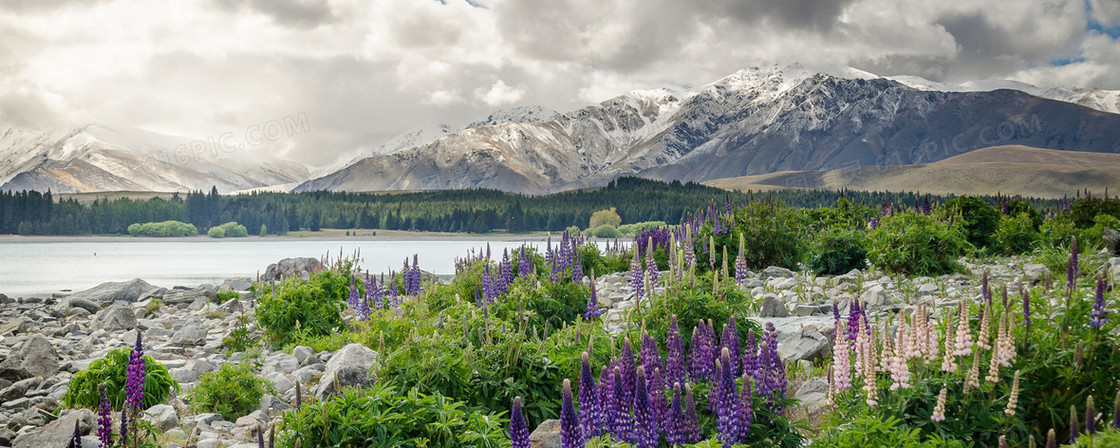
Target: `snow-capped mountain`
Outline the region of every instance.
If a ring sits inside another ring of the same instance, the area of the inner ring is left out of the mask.
[[[1041,88],[1021,81],[994,79],[964,82],[957,84],[935,82],[916,76],[893,76],[885,78],[897,81],[907,86],[926,91],[972,92],[981,92],[1005,89],[1016,90],[1043,98],[1072,103],[1110,113],[1120,113],[1120,90],[1103,90],[1079,88]]]
[[[308,168],[300,164],[258,156],[245,151],[218,147],[205,141],[164,135],[138,129],[91,125],[60,135],[12,129],[0,133],[0,188],[7,191],[34,190],[64,193],[129,190],[136,191],[166,191],[208,190],[213,186],[223,193],[282,184],[294,184],[309,178]]]
[[[983,147],[1012,144],[1077,151],[1120,152],[1120,116],[1011,90],[977,91],[939,87],[920,79],[889,79],[857,71],[843,77],[811,72],[795,66],[745,69],[711,84],[684,91],[661,89],[635,91],[540,122],[494,120],[494,124],[468,128],[423,145],[390,154],[369,156],[339,171],[301,184],[295,191],[326,189],[355,191],[463,188],[481,187],[536,194],[602,184],[621,175],[636,175],[668,180],[695,181],[789,170],[825,170],[855,166],[904,164],[935,161]],[[1110,95],[1090,91],[1081,96],[1066,96],[1069,102],[1098,97],[1105,104]]]

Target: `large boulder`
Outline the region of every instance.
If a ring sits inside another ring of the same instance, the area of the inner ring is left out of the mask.
[[[1111,254],[1120,255],[1120,231],[1109,228],[1103,228],[1102,240],[1105,246]]]
[[[123,282],[107,282],[86,290],[73,293],[65,299],[67,305],[76,299],[85,300],[97,304],[110,303],[120,301],[132,303],[144,298],[143,294],[148,291],[154,289],[152,285],[139,278]]]
[[[529,436],[531,448],[561,448],[560,421],[556,419],[550,419],[542,422]]]
[[[326,365],[326,369],[315,391],[316,396],[321,397],[337,392],[336,387],[363,385],[370,384],[370,371],[376,362],[377,358],[377,353],[363,345],[354,343],[348,345],[332,355]]]
[[[134,312],[128,307],[120,305],[114,305],[97,314],[95,318],[91,324],[91,328],[99,329],[103,329],[111,332],[115,331],[126,330],[137,327],[138,321]]]
[[[96,422],[96,416],[92,411],[85,409],[68,411],[64,416],[42,427],[19,436],[14,440],[13,448],[65,448],[69,447],[73,437],[75,422],[78,422],[79,432],[84,435],[89,433],[94,429]]]
[[[21,369],[34,376],[49,377],[59,371],[59,354],[52,345],[49,339],[36,333],[30,337],[16,354],[4,360],[0,365],[0,369]]]
[[[793,397],[800,401],[801,405],[812,408],[821,406],[827,403],[829,386],[827,379],[816,377],[808,380],[800,386]]]
[[[172,344],[182,346],[191,346],[198,345],[199,341],[204,339],[207,335],[206,329],[194,323],[185,325],[173,334],[170,341]]]
[[[763,296],[763,301],[761,306],[760,315],[762,317],[787,317],[789,314],[784,302],[777,297],[777,295],[770,293]]]
[[[181,304],[190,304],[197,301],[208,302],[217,300],[217,290],[213,285],[204,284],[192,289],[176,289],[165,293],[162,300],[166,304],[176,305]]]
[[[296,258],[285,258],[276,263],[269,265],[259,280],[267,282],[274,281],[279,281],[285,278],[294,277],[306,279],[312,274],[319,272],[325,269],[318,259],[307,257],[300,257]]]

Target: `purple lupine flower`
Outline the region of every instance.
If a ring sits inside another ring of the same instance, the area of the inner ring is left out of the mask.
[[[715,364],[720,370],[720,377],[716,391],[714,395],[715,408],[717,415],[717,424],[718,438],[724,446],[729,446],[737,442],[739,431],[737,424],[736,411],[738,396],[736,390],[735,377],[732,372],[729,353],[728,349],[722,348],[720,360]]]
[[[641,262],[640,262],[637,248],[635,246],[633,253],[633,257],[631,263],[631,287],[635,294],[636,300],[639,303],[643,295],[644,283],[644,275]]]
[[[597,398],[599,414],[597,415],[599,427],[608,431],[612,430],[610,424],[613,414],[618,407],[615,399],[613,369],[603,366],[600,372],[598,383]]]
[[[643,333],[639,354],[640,356],[641,365],[645,368],[647,372],[652,372],[656,369],[660,369],[664,367],[659,353],[659,349],[655,340],[647,332]]]
[[[74,448],[81,448],[82,444],[81,440],[82,436],[79,425],[81,419],[76,419],[74,423],[74,428],[73,432],[70,446]]]
[[[769,399],[772,405],[774,402],[775,398],[785,398],[787,389],[788,382],[785,376],[785,369],[784,364],[778,354],[777,349],[777,333],[773,324],[769,321],[766,325],[766,332],[764,336],[763,353],[764,362],[767,372],[765,376],[767,394],[765,394]],[[763,395],[760,390],[760,395]]]
[[[636,367],[634,356],[630,342],[628,338],[624,338],[620,352],[621,381],[620,382],[623,387],[623,398],[620,402],[627,410],[632,403],[635,385]]]
[[[590,294],[585,309],[584,317],[588,319],[593,319],[598,317],[602,314],[597,299],[597,288],[594,279],[589,279]]]
[[[481,279],[483,296],[486,304],[492,304],[497,296],[497,292],[494,278],[491,274],[488,262],[485,262],[484,270]]]
[[[106,448],[112,445],[112,430],[111,407],[107,395],[105,384],[99,384],[99,392],[100,396],[98,412],[98,429],[97,434],[100,444],[100,448]]]
[[[1080,436],[1080,426],[1077,419],[1077,411],[1075,405],[1071,405],[1070,412],[1069,426],[1070,432],[1069,444],[1072,445],[1076,443],[1076,439]]]
[[[742,286],[744,280],[746,279],[749,272],[745,255],[745,247],[743,243],[742,234],[740,234],[740,249],[735,261],[735,281],[738,286]]]
[[[854,346],[857,336],[859,333],[863,316],[863,311],[859,301],[857,300],[850,303],[850,305],[847,326],[847,339],[850,346]]]
[[[745,373],[756,379],[761,378],[760,374],[758,354],[759,350],[754,331],[751,329],[748,331],[747,342],[743,351],[742,370]]]
[[[356,310],[358,306],[358,301],[360,296],[357,288],[355,284],[355,280],[352,275],[350,279],[349,291],[349,295],[347,300],[347,304],[351,309]]]
[[[123,406],[120,413],[120,428],[119,432],[121,439],[121,446],[127,446],[128,436],[128,414]]]
[[[581,359],[581,372],[578,396],[580,415],[580,423],[583,439],[586,440],[599,435],[601,426],[599,415],[601,411],[596,395],[597,389],[591,370],[588,352],[583,352]]]
[[[730,361],[732,371],[737,377],[741,372],[741,355],[738,332],[734,316],[731,316],[728,323],[724,327],[721,337],[720,346],[729,349],[731,358]]]
[[[1096,411],[1093,397],[1089,394],[1087,401],[1085,415],[1085,432],[1089,435],[1094,435],[1097,433],[1096,420]]]
[[[665,385],[662,373],[660,369],[655,369],[652,374],[648,379],[649,386],[648,390],[651,410],[653,413],[657,422],[663,422],[667,419],[668,405],[665,398]],[[666,428],[660,427],[660,433],[665,434]]]
[[[684,431],[686,443],[698,443],[701,439],[701,431],[693,393],[691,386],[686,384],[685,389]]]
[[[388,303],[391,308],[397,311],[401,310],[400,309],[400,302],[398,294],[398,288],[395,282],[395,278],[390,280],[388,288]]]
[[[629,409],[632,402],[625,402],[627,396],[623,383],[623,376],[620,368],[614,367],[612,375],[613,397],[610,402],[611,406],[610,414],[608,418],[608,426],[610,434],[616,439],[627,442],[634,442],[633,435],[633,421],[630,415]],[[632,397],[633,391],[628,395]]]
[[[1096,287],[1094,304],[1090,316],[1090,326],[1094,328],[1102,328],[1107,322],[1107,311],[1105,307],[1104,290],[1105,292],[1105,282],[1103,277],[1098,277]]]
[[[1071,242],[1070,253],[1067,264],[1067,289],[1068,287],[1071,291],[1075,285],[1075,281],[1079,271],[1079,249],[1075,236],[1071,238]]]
[[[714,330],[714,324],[709,317],[704,328],[704,332],[702,335],[706,340],[705,344],[709,349],[707,354],[708,358],[705,363],[708,377],[713,381],[717,381],[720,373],[715,367],[714,363],[720,356],[720,348],[719,341]]]
[[[510,261],[508,248],[504,249],[503,258],[500,267],[500,274],[502,279],[503,289],[503,293],[507,292],[509,288],[514,282],[514,278],[511,261]]]
[[[526,278],[530,275],[531,271],[531,263],[528,256],[526,252],[526,246],[522,244],[518,263],[518,276],[521,278]]]
[[[685,359],[683,342],[679,331],[676,314],[671,316],[670,328],[667,337],[668,353],[666,361],[666,365],[667,383],[683,383],[685,380]]]
[[[751,380],[745,372],[742,376],[743,385],[740,394],[738,405],[736,411],[736,421],[739,432],[738,437],[738,443],[746,443],[748,439],[753,416],[753,400],[751,386]]]
[[[1022,300],[1022,309],[1023,321],[1029,335],[1029,329],[1031,322],[1030,299],[1028,291],[1020,285],[1020,293]]]
[[[582,256],[582,252],[576,250],[575,255],[576,259],[573,263],[573,281],[577,282],[582,281],[584,276]]]
[[[924,216],[930,216],[931,212],[931,206],[928,195],[924,200],[923,204],[922,205],[922,212]]]
[[[663,425],[666,439],[669,445],[674,446],[681,445],[687,443],[684,422],[684,415],[682,407],[681,392],[681,384],[678,382],[673,384],[673,395],[669,410]]]
[[[986,304],[990,306],[992,303],[992,296],[989,283],[989,276],[988,271],[984,270],[982,277],[981,286],[981,291],[983,299]]]
[[[568,379],[564,379],[562,389],[562,403],[560,417],[560,426],[561,444],[562,448],[578,448],[583,446],[583,440],[579,423],[574,406],[570,382]]]
[[[135,345],[131,352],[130,360],[127,368],[126,389],[126,402],[127,408],[138,414],[143,408],[145,373],[146,366],[143,357],[143,353],[141,337],[141,333],[137,331],[137,337]]]
[[[649,401],[649,392],[646,386],[646,377],[644,368],[639,366],[636,371],[636,380],[635,385],[633,410],[635,423],[634,430],[634,437],[638,448],[656,448],[658,441],[658,420],[651,407]]]
[[[695,382],[713,378],[709,375],[710,369],[709,365],[712,358],[711,352],[715,350],[707,338],[705,328],[706,324],[702,319],[694,329],[693,333],[689,363],[692,380]]]
[[[413,259],[413,263],[411,272],[412,274],[410,287],[411,291],[411,295],[419,295],[421,288],[422,276],[422,272],[418,265],[418,254],[414,254]]]
[[[521,397],[517,395],[514,399],[512,407],[509,428],[512,448],[530,448],[530,443],[529,438],[530,434],[524,414],[523,410]]]

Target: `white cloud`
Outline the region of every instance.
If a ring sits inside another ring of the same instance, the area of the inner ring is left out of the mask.
[[[499,79],[487,90],[480,88],[475,90],[475,97],[490,106],[502,106],[518,102],[525,96],[526,90],[523,86],[511,87],[507,85],[503,80]]]

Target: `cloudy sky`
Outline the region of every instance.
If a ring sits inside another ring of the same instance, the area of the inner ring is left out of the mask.
[[[825,71],[849,66],[883,75],[910,74],[948,83],[1004,77],[1038,85],[1120,89],[1120,0],[246,0],[0,0],[0,128],[63,129],[93,122],[203,138],[242,130],[273,120],[305,114],[310,131],[286,137],[268,148],[294,160],[320,165],[352,156],[358,147],[378,143],[409,128],[439,123],[466,124],[498,108],[533,104],[566,111],[637,88],[706,84],[747,66],[794,63]]]

